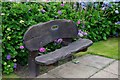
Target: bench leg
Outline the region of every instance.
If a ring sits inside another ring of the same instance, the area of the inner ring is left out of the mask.
[[[76,53],[80,52],[84,52],[87,51],[88,48],[84,48],[84,49],[76,51]]]
[[[59,65],[59,61],[56,62],[52,65],[57,66]]]
[[[38,54],[34,52],[30,52],[28,59],[28,66],[29,72],[31,77],[35,77],[38,76],[39,72],[39,64],[36,64],[35,59],[35,58],[37,55]]]
[[[71,56],[67,57],[67,61],[71,61],[73,59],[73,55],[69,55]]]
[[[86,49],[80,50],[83,52],[87,51],[88,48],[84,48]]]

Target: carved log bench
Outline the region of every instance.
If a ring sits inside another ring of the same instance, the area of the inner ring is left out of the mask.
[[[79,39],[76,41],[72,42],[72,38],[76,38],[78,35],[78,29],[76,25],[73,21],[69,20],[54,20],[50,21],[43,23],[31,26],[26,32],[24,35],[24,37],[23,42],[25,46],[30,52],[28,59],[28,65],[30,73],[33,76],[37,76],[39,73],[39,64],[43,64],[48,65],[52,64],[62,59],[64,59],[70,56],[74,53],[76,52],[83,51],[87,50],[88,47],[92,45],[93,42],[91,40],[87,39]],[[57,39],[60,38],[64,39],[63,40],[63,45],[67,45],[63,47],[54,51],[44,55],[38,56],[38,49]]]

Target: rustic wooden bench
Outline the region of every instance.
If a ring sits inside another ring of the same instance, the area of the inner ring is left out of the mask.
[[[39,73],[39,66],[40,64],[49,65],[54,63],[62,59],[64,59],[70,56],[74,53],[81,51],[86,51],[88,47],[92,45],[93,42],[91,40],[87,39],[79,39],[76,41],[72,42],[72,38],[76,38],[78,35],[78,29],[76,25],[73,21],[69,20],[53,20],[51,21],[47,21],[49,22],[42,23],[35,25],[31,26],[26,32],[24,35],[24,37],[23,41],[25,46],[30,52],[28,59],[28,65],[30,73],[33,76],[37,76]],[[62,44],[67,46],[65,46],[63,47],[54,51],[44,55],[38,56],[38,49],[59,38],[61,38],[63,39],[63,43]]]

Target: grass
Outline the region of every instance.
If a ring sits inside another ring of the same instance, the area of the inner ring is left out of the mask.
[[[114,59],[120,59],[120,57],[118,57],[118,38],[109,38],[109,39],[105,41],[101,41],[93,43],[93,45],[91,47],[90,46],[86,52],[81,52],[76,54],[75,56],[80,56],[86,54],[92,54],[106,57]],[[119,39],[120,39],[120,38],[119,37]]]

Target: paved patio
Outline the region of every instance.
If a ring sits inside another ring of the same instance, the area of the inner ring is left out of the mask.
[[[77,58],[76,58],[79,62],[80,63],[76,64],[71,61],[66,63],[51,70],[46,73],[39,76],[36,78],[118,78],[118,75],[120,78],[120,74],[118,74],[118,61],[116,60],[103,57],[94,55],[84,55],[84,56]]]

